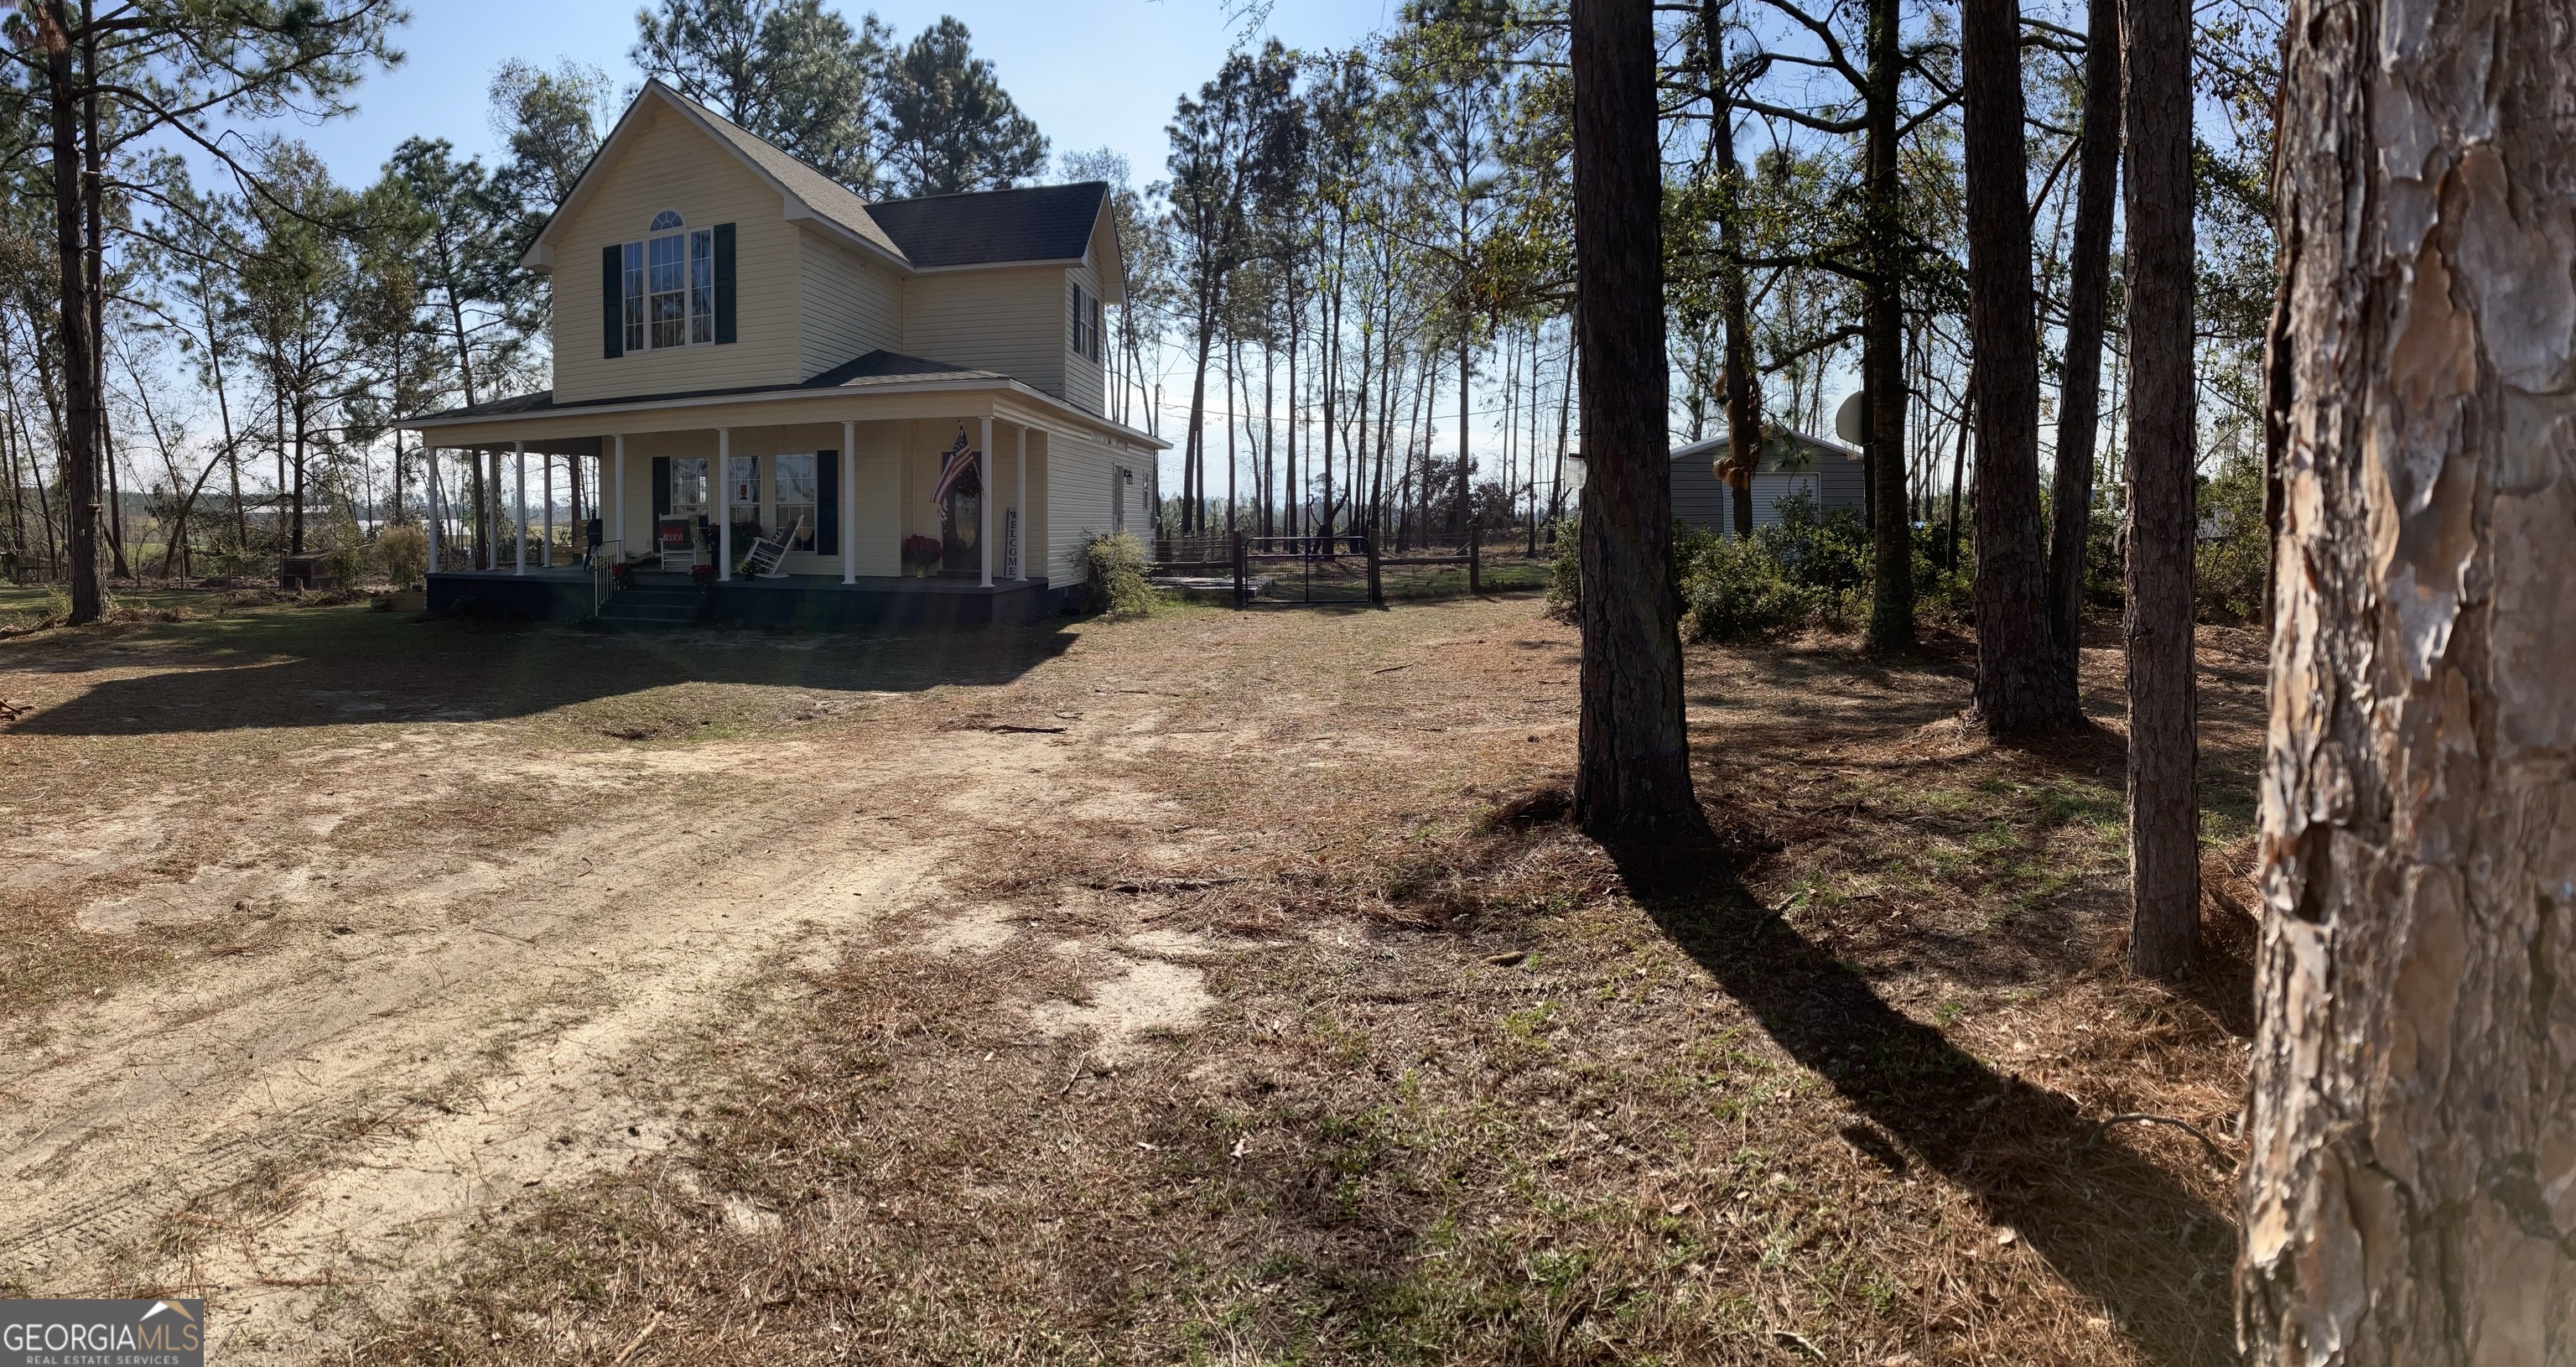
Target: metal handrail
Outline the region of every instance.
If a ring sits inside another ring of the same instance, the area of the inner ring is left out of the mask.
[[[613,595],[615,581],[614,566],[624,561],[623,539],[607,539],[589,552],[594,592],[593,617],[597,616],[607,597]]]

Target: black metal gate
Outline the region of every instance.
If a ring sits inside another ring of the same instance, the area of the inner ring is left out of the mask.
[[[1361,533],[1301,536],[1236,537],[1235,567],[1236,599],[1239,606],[1262,604],[1368,604],[1379,600],[1376,560],[1369,538]]]

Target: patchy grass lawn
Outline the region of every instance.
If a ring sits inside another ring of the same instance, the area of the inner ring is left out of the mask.
[[[366,1361],[1479,1361],[2227,1363],[2233,1133],[2247,1020],[2246,834],[2260,705],[2259,641],[2211,631],[2205,677],[2210,969],[2178,988],[2131,982],[2120,969],[2123,866],[2115,655],[2087,657],[2096,730],[2039,747],[1997,748],[1957,726],[1968,674],[1962,642],[1886,659],[1833,639],[1691,652],[1694,736],[1713,844],[1605,851],[1562,824],[1576,659],[1571,635],[1523,599],[1360,613],[1180,614],[1087,633],[1099,651],[960,698],[964,727],[1000,716],[1065,716],[1087,763],[1119,766],[1128,797],[1057,811],[955,867],[945,893],[877,923],[795,982],[748,989],[668,1067],[710,1079],[682,1146],[479,1233],[455,1283],[386,1317],[357,1355]]]

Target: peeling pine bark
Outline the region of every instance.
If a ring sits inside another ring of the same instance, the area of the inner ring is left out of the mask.
[[[2129,732],[2126,762],[2132,893],[2131,967],[2144,976],[2164,976],[2193,967],[2200,952],[2194,610],[2196,406],[2191,72],[2192,0],[2125,0],[2124,113],[2128,142],[2124,183],[2129,263],[2130,396],[2124,466],[2129,496],[2124,623]]]
[[[1671,569],[1665,342],[1660,238],[1661,166],[1657,139],[1656,58],[1651,0],[1576,0],[1571,12],[1577,301],[1582,449],[1587,465],[1580,530],[1582,655],[1575,812],[1583,827],[1597,837],[1679,832],[1701,822],[1687,761],[1677,595]]]
[[[2576,1361],[2576,692],[2576,0],[2296,1],[2289,16],[2276,178],[2286,271],[2271,397],[2280,484],[2270,721],[2262,782],[2263,933],[2238,1286],[2240,1332],[2256,1362],[2311,1364],[2559,1364]]]

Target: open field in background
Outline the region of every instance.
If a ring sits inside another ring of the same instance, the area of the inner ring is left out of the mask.
[[[2262,679],[2258,636],[2206,628],[2202,685],[2212,968],[2178,989],[2124,976],[2118,655],[2086,652],[2091,734],[2017,750],[1965,732],[1966,643],[1878,659],[1837,638],[1691,650],[1693,731],[1714,846],[1605,852],[1562,822],[1574,727],[1575,639],[1528,595],[1357,610],[1200,610],[968,635],[589,634],[283,606],[0,641],[0,695],[26,710],[0,729],[0,1285],[49,1292],[203,1291],[225,1361],[586,1362],[1121,1360],[2227,1363],[2233,1160],[2248,1011],[2248,856]],[[2100,1122],[2137,1111],[2191,1122],[2213,1146],[2163,1124]]]

